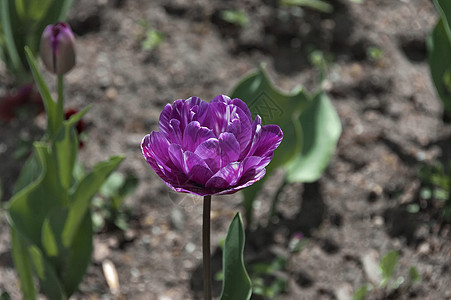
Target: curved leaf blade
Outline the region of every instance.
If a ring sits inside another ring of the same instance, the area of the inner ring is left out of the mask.
[[[93,170],[84,177],[71,196],[70,203],[70,209],[67,221],[64,227],[63,234],[63,244],[67,247],[71,246],[81,223],[87,211],[88,211],[91,199],[107,178],[117,167],[122,161],[125,158],[121,156],[113,156],[107,161],[101,162],[94,166]]]
[[[33,280],[32,268],[30,258],[26,246],[25,242],[19,237],[19,235],[15,229],[11,227],[12,254],[15,268],[18,274],[21,286],[21,290],[23,295],[23,300],[32,300],[36,299],[36,289]]]
[[[235,300],[239,299],[246,300],[250,299],[252,292],[252,288],[250,279],[245,269],[243,255],[245,240],[245,234],[240,214],[237,213],[231,223],[228,230],[223,251],[223,265],[224,279],[220,300]]]
[[[303,132],[303,140],[302,149],[297,158],[288,165],[286,176],[288,182],[312,182],[318,180],[329,163],[332,155],[335,149],[342,130],[341,123],[339,118],[332,104],[326,94],[321,92],[313,98],[309,107],[303,111],[299,118]]]

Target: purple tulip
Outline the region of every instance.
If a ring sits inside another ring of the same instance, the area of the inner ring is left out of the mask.
[[[58,75],[63,75],[72,69],[75,64],[76,57],[75,53],[74,36],[69,25],[63,22],[59,22],[54,25],[48,25],[44,30],[41,38],[40,53],[42,60],[45,66],[49,71]]]
[[[231,99],[227,96],[219,95],[209,103],[195,97],[184,100],[177,100],[172,104],[167,104],[160,115],[159,124],[159,131],[152,132],[144,137],[141,143],[142,152],[147,161],[154,170],[170,188],[178,192],[186,192],[203,196],[217,194],[230,194],[251,185],[262,178],[265,174],[267,166],[273,157],[273,151],[278,147],[284,135],[278,125],[261,125],[261,118],[257,115],[254,121],[246,104],[238,98]]]

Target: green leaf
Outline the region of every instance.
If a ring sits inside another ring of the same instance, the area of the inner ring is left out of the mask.
[[[57,167],[48,146],[43,143],[34,143],[35,150],[34,154],[36,157],[37,169],[40,170],[39,175],[35,176],[35,180],[31,182],[16,193],[9,202],[8,211],[10,225],[17,230],[28,239],[37,245],[41,245],[41,229],[44,221],[47,217],[48,213],[54,209],[63,205],[63,196],[65,191],[61,187],[59,179],[57,175]],[[22,178],[27,176],[21,175]]]
[[[341,134],[342,127],[338,116],[327,95],[321,92],[312,99],[310,105],[302,113],[299,117],[303,133],[303,138],[302,149],[297,158],[288,165],[286,174],[288,182],[312,182],[318,180],[329,163],[331,157],[335,150],[339,138]]]
[[[368,284],[364,284],[357,290],[352,299],[353,300],[364,300],[366,296],[370,290],[370,286]]]
[[[101,185],[100,191],[101,195],[108,198],[111,198],[117,195],[119,190],[124,183],[125,179],[124,175],[118,172],[113,172],[106,180],[102,186]]]
[[[63,283],[67,296],[71,295],[76,291],[86,272],[88,266],[91,260],[91,256],[93,248],[92,242],[93,236],[93,227],[90,214],[87,212],[79,227],[79,229],[75,236],[73,244],[67,257],[67,262],[64,267],[65,271],[63,274]]]
[[[49,299],[62,300],[68,299],[67,298],[56,273],[53,267],[50,262],[46,260],[40,249],[36,245],[31,245],[28,249],[32,260],[34,269],[37,274],[39,278],[41,290]]]
[[[59,1],[47,0],[42,0],[38,1],[30,0],[15,0],[17,12],[23,23],[30,22],[35,22],[39,20],[44,16],[52,2],[57,2]]]
[[[58,113],[57,103],[52,99],[50,92],[36,65],[36,62],[32,53],[29,47],[25,47],[26,56],[32,72],[35,81],[39,90],[41,96],[43,100],[47,115],[48,119],[48,132],[50,137],[54,136],[63,122],[63,115]]]
[[[35,286],[33,281],[32,270],[30,259],[25,243],[18,235],[17,231],[11,227],[11,232],[12,254],[15,268],[18,274],[21,286],[21,290],[23,295],[23,300],[32,300],[36,299],[36,291]]]
[[[15,194],[22,189],[27,186],[38,178],[42,172],[42,166],[40,165],[36,155],[31,155],[26,161],[20,172],[19,177],[16,183],[15,184],[13,193]]]
[[[432,78],[438,94],[444,105],[446,111],[451,115],[451,84],[447,81],[447,77],[451,75],[451,56],[448,54],[451,53],[451,39],[447,33],[443,19],[441,19],[435,27],[428,40],[429,64]]]
[[[142,50],[146,51],[150,51],[156,48],[164,41],[165,37],[166,36],[162,33],[152,29],[148,29],[150,30],[147,30],[145,39],[142,41],[141,46]]]
[[[229,10],[223,10],[220,15],[223,20],[229,23],[234,24],[238,26],[243,27],[247,26],[249,23],[249,18],[246,12],[245,11]]]
[[[75,130],[75,124],[79,121],[89,108],[85,108],[85,109],[74,115],[68,120],[63,122],[63,126],[58,131],[53,139],[52,150],[53,159],[57,162],[57,173],[61,183],[61,185],[65,191],[68,191],[73,182],[73,171],[75,166],[79,144],[77,134]]]
[[[61,207],[56,209],[49,213],[47,218],[44,221],[42,228],[42,245],[45,253],[47,257],[63,257],[64,248],[61,240],[63,228],[68,215],[68,207]]]
[[[67,248],[72,244],[79,227],[89,208],[90,200],[99,189],[111,172],[115,170],[124,157],[121,156],[113,156],[109,160],[97,164],[90,173],[87,174],[81,181],[71,196],[70,203],[70,209],[68,218],[63,231],[63,243]]]
[[[246,300],[250,299],[252,291],[251,282],[245,268],[244,263],[243,255],[245,239],[245,235],[243,226],[239,212],[237,213],[231,223],[228,230],[225,242],[225,245],[223,253],[223,265],[224,279],[220,300],[235,300],[239,299]]]
[[[434,0],[434,3],[438,10],[447,34],[448,38],[451,44],[451,2],[448,0]]]
[[[381,271],[382,279],[380,286],[386,286],[389,280],[393,277],[398,260],[399,256],[397,251],[396,250],[392,250],[383,256],[380,262],[379,266]]]

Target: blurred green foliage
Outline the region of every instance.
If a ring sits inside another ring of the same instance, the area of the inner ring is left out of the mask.
[[[246,27],[249,23],[249,18],[246,12],[245,11],[237,10],[222,10],[220,14],[221,18],[225,21],[232,24],[236,25],[240,27]]]
[[[423,184],[420,194],[420,198],[430,201],[434,200],[439,201],[443,203],[442,215],[446,221],[451,221],[451,161],[447,171],[442,164],[438,163],[428,166],[424,166],[420,168],[419,173],[420,178]]]
[[[129,196],[134,193],[139,182],[138,178],[134,175],[129,175],[125,176],[121,173],[117,172],[113,172],[106,180],[101,187],[99,193],[92,199],[92,219],[95,231],[97,232],[105,228],[109,228],[114,226],[122,230],[128,229],[128,220],[131,214],[129,210],[123,205],[124,200]]]
[[[394,278],[399,259],[399,253],[395,250],[391,250],[384,255],[381,259],[379,263],[379,268],[380,282],[365,283],[354,293],[353,300],[362,300],[366,298],[370,292],[376,289],[386,289],[387,292],[404,288],[406,292],[413,284],[417,283],[421,280],[421,276],[415,266],[411,266],[408,271],[408,281],[406,285],[405,277],[401,276]]]

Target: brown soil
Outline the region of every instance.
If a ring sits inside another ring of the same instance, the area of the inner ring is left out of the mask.
[[[367,258],[374,260],[393,249],[400,251],[400,260],[396,275],[406,277],[410,266],[417,267],[422,277],[419,283],[394,291],[379,290],[371,293],[367,299],[451,299],[451,225],[440,218],[440,207],[421,199],[419,194],[422,184],[418,176],[418,167],[427,162],[451,159],[451,125],[443,116],[443,108],[435,93],[429,74],[425,38],[437,21],[437,14],[430,0],[397,1],[373,0],[359,4],[346,0],[329,0],[335,10],[330,14],[295,8],[279,8],[276,0],[218,1],[159,0],[153,1],[101,0],[97,1],[79,0],[74,3],[69,20],[77,36],[78,65],[66,78],[67,106],[77,108],[92,107],[86,118],[88,139],[79,157],[88,166],[115,154],[124,154],[126,159],[119,169],[124,173],[135,173],[141,180],[136,193],[125,202],[132,210],[129,231],[107,231],[96,235],[93,261],[75,299],[113,299],[102,271],[102,263],[110,259],[119,273],[120,299],[201,299],[201,199],[171,192],[147,165],[140,152],[139,143],[144,135],[157,128],[159,114],[164,105],[177,99],[197,96],[207,101],[219,94],[228,94],[240,78],[263,62],[277,86],[287,92],[300,83],[312,91],[317,85],[318,72],[308,61],[308,49],[313,47],[333,56],[330,64],[326,89],[341,119],[343,132],[331,163],[321,179],[316,183],[287,185],[281,194],[276,218],[265,227],[271,198],[279,183],[276,177],[268,181],[267,191],[258,198],[255,214],[260,225],[247,230],[246,255],[247,263],[270,261],[278,255],[287,253],[288,242],[294,233],[302,232],[309,241],[302,251],[291,256],[282,275],[288,278],[287,290],[279,299],[344,299],[368,280],[365,264]],[[42,133],[43,115],[31,120],[17,120],[0,126],[0,147],[1,175],[6,201],[10,196],[22,163],[11,158],[21,137],[39,138]],[[235,212],[240,209],[241,194],[213,198],[212,226],[213,266],[219,270],[221,256],[218,244]],[[8,226],[3,216],[0,228],[0,290],[7,290],[14,299],[20,299],[17,279],[12,264]],[[164,33],[166,39],[152,52],[142,50],[140,44],[143,31],[139,20],[147,20],[149,27]],[[243,28],[226,23],[220,17],[220,11],[227,8],[245,10],[249,16],[250,24]],[[0,96],[12,84],[4,66],[0,66]],[[366,52],[370,46],[383,50],[383,57],[377,61],[368,60]],[[421,210],[415,214],[407,212],[407,205],[419,203]],[[215,294],[219,293],[220,283],[216,283]],[[47,73],[48,82],[54,79]]]

